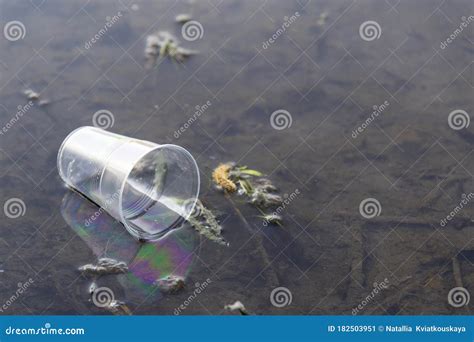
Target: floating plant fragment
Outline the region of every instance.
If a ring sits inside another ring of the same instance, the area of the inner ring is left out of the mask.
[[[181,277],[173,275],[168,275],[168,276],[156,280],[154,284],[158,286],[159,290],[162,292],[171,294],[175,294],[179,292],[184,289],[185,285],[184,279]]]
[[[175,21],[178,23],[183,24],[191,20],[192,19],[191,15],[187,14],[180,14],[175,17]]]
[[[27,89],[23,91],[23,93],[27,98],[28,100],[33,101],[38,101],[38,105],[41,107],[48,105],[50,102],[50,101],[46,99],[41,99],[40,101],[40,94],[31,89]]]
[[[215,216],[212,211],[208,209],[203,205],[201,201],[197,200],[194,212],[188,219],[188,221],[199,233],[212,241],[216,242],[223,245],[229,245],[222,236],[222,228],[219,224]]]
[[[319,26],[324,26],[329,15],[330,14],[326,11],[325,11],[321,13],[316,22],[316,25]]]
[[[114,259],[108,258],[99,258],[97,265],[91,264],[87,264],[80,267],[77,269],[87,275],[94,275],[115,274],[124,273],[128,271],[128,267],[126,263],[122,261],[118,261]]]
[[[251,195],[250,202],[255,205],[262,208],[266,208],[278,206],[283,202],[283,200],[281,196],[277,194],[271,193],[259,187],[255,187]]]
[[[280,225],[282,222],[282,216],[275,213],[270,213],[272,214],[267,214],[260,217],[265,221],[269,223],[276,224]]]
[[[245,307],[240,301],[237,301],[232,304],[228,305],[227,304],[224,308],[225,310],[234,311],[240,311],[238,312],[242,315],[249,315],[249,313]]]
[[[38,100],[40,96],[40,94],[36,92],[31,89],[27,89],[23,91],[23,94],[26,95],[29,100]]]
[[[174,60],[178,62],[182,62],[188,57],[192,55],[197,54],[197,51],[188,49],[181,47],[179,41],[170,33],[166,31],[158,31],[157,33],[147,36],[146,40],[145,55],[148,61],[148,66],[154,66],[158,57],[165,57],[167,56]]]
[[[212,175],[213,179],[217,186],[229,192],[233,192],[237,190],[237,185],[230,178],[230,173],[231,169],[235,166],[231,163],[226,163],[228,164],[221,164],[213,171]]]
[[[278,190],[268,178],[263,177],[263,174],[259,171],[250,169],[246,166],[239,166],[234,163],[230,162],[229,163],[221,164],[215,169],[212,175],[213,179],[218,188],[222,189],[228,192],[235,192],[237,189],[239,194],[248,196],[250,203],[254,204],[261,212],[263,209],[276,207],[282,204],[283,199],[277,192]],[[281,217],[278,218],[280,219],[274,218],[273,222],[281,221]]]

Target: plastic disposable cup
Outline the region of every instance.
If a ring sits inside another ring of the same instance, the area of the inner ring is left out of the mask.
[[[178,227],[192,213],[199,193],[200,179],[197,164],[189,152],[180,146],[169,144],[161,145],[116,134],[94,127],[79,127],[68,135],[60,147],[57,160],[59,173],[64,182],[100,206],[94,217],[98,217],[105,211],[122,223],[134,237],[147,240],[156,240],[172,229]]]

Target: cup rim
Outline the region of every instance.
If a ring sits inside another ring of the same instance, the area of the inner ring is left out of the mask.
[[[174,229],[178,222],[181,224],[182,220],[187,220],[195,208],[198,198],[200,190],[200,178],[199,169],[196,161],[189,151],[179,145],[171,144],[158,144],[155,147],[143,153],[137,160],[134,165],[126,174],[120,187],[118,203],[119,208],[118,212],[120,217],[120,220],[130,234],[138,239],[145,239],[148,241],[155,241],[165,236]],[[145,237],[137,233],[135,229],[129,225],[123,213],[123,195],[125,187],[131,173],[134,169],[136,164],[140,162],[144,157],[151,153],[164,148],[174,148],[185,154],[191,161],[197,175],[197,184],[195,193],[193,196],[193,203],[187,216],[178,218],[174,223],[161,232],[145,236]]]

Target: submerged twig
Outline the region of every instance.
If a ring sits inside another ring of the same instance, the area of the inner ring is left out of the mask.
[[[264,263],[264,271],[266,271],[269,281],[270,285],[275,286],[279,286],[279,281],[276,272],[273,267],[273,265],[264,246],[263,247],[263,242],[262,238],[260,234],[255,234],[254,240],[255,238],[257,245],[257,249],[260,254],[262,259]],[[254,230],[250,226],[250,225],[241,212],[236,206],[228,194],[225,194],[226,199],[227,199],[233,208],[236,213],[244,224],[247,229],[253,234]]]

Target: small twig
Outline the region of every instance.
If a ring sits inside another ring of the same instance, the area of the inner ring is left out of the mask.
[[[223,192],[225,197],[231,205],[236,213],[249,231],[254,234],[257,242],[257,248],[260,254],[265,265],[265,267],[268,271],[268,276],[270,280],[271,285],[275,286],[279,286],[279,281],[276,273],[273,267],[265,248],[264,248],[262,239],[260,234],[254,232],[250,225],[241,212],[236,206],[230,197],[227,192]]]

